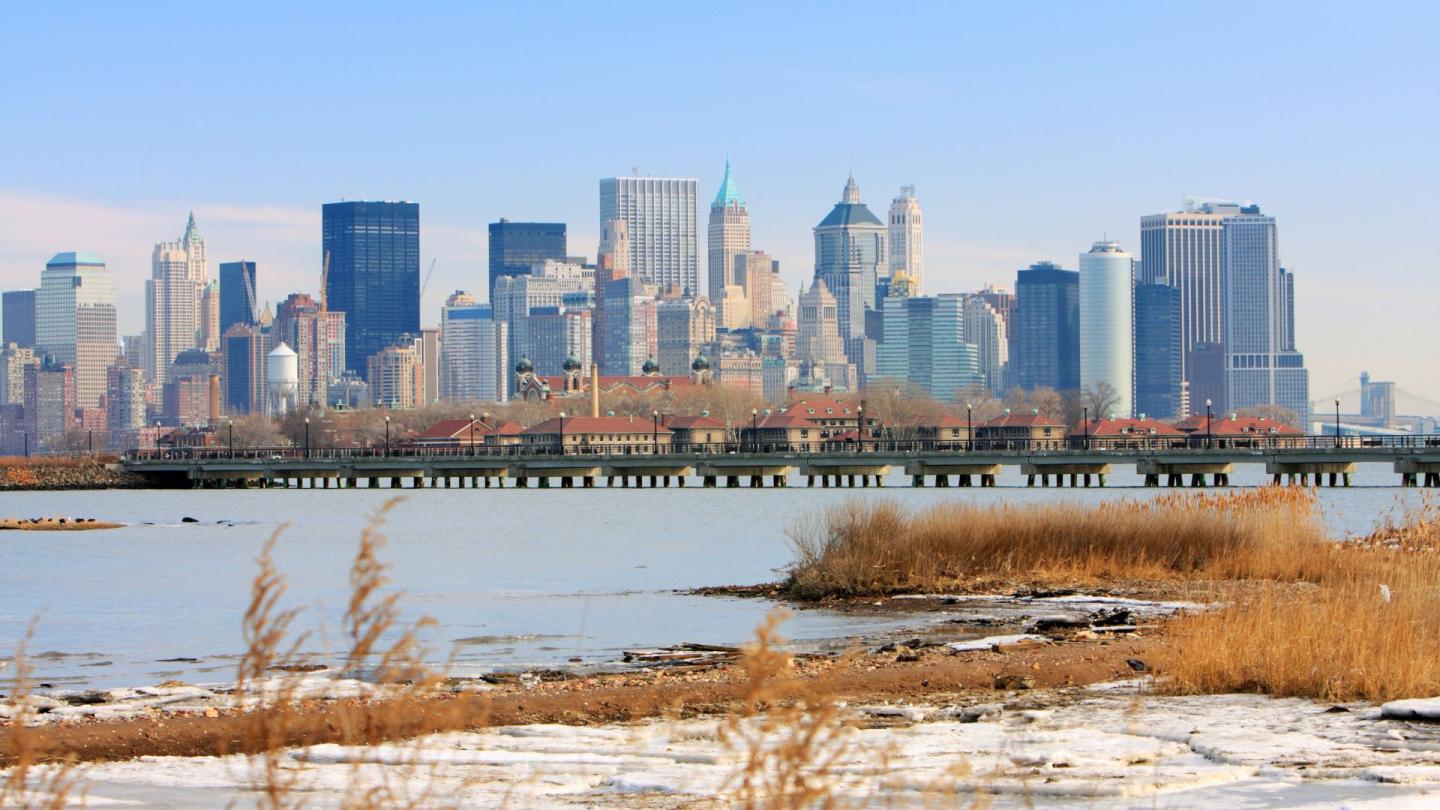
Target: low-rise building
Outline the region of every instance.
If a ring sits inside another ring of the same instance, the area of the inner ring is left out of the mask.
[[[663,417],[662,424],[672,431],[672,445],[677,451],[686,452],[702,450],[708,448],[717,448],[726,441],[726,428],[724,424],[706,414],[698,416],[673,416]]]
[[[1066,427],[1058,421],[1042,415],[1036,410],[1023,414],[1012,413],[1008,410],[999,416],[975,428],[976,440],[988,449],[1060,449],[1066,446]]]
[[[1074,448],[1101,447],[1108,449],[1131,448],[1163,448],[1186,445],[1186,434],[1173,425],[1153,419],[1142,418],[1117,418],[1093,419],[1082,423],[1070,432],[1070,443]]]
[[[1304,432],[1288,424],[1264,417],[1243,417],[1232,414],[1219,418],[1200,414],[1188,417],[1175,424],[1175,428],[1188,436],[1191,444],[1210,443],[1218,447],[1302,447],[1305,442]]]
[[[520,435],[522,444],[525,448],[543,452],[563,452],[567,454],[643,454],[668,452],[672,444],[673,431],[655,419],[646,419],[629,416],[574,416],[551,418],[524,430]]]
[[[799,412],[792,410],[770,413],[759,416],[741,429],[741,450],[747,452],[765,452],[783,450],[798,452],[814,452],[820,450],[828,433],[827,429]]]

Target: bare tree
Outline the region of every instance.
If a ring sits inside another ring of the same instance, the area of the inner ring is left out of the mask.
[[[1275,404],[1266,404],[1239,409],[1235,412],[1238,416],[1254,418],[1262,418],[1303,430],[1305,426],[1300,423],[1300,418],[1294,411]],[[1223,418],[1222,415],[1216,414],[1217,418]]]
[[[1080,402],[1083,408],[1087,408],[1092,419],[1108,418],[1119,404],[1121,400],[1118,390],[1112,385],[1104,380],[1086,387],[1080,392]]]

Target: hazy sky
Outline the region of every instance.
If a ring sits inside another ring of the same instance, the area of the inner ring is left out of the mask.
[[[1187,195],[1252,200],[1279,219],[1281,261],[1296,272],[1298,344],[1307,357],[1316,399],[1350,388],[1361,369],[1440,401],[1434,356],[1440,341],[1440,271],[1434,247],[1440,210],[1440,72],[1434,52],[1440,3],[1140,3],[467,3],[25,3],[6,9],[0,43],[0,288],[34,287],[46,259],[62,250],[92,250],[107,261],[120,288],[121,332],[139,332],[152,243],[177,238],[193,208],[212,261],[257,259],[262,299],[320,284],[320,204],[339,199],[407,199],[421,204],[423,267],[438,259],[421,311],[428,326],[450,290],[485,288],[486,224],[500,217],[568,222],[571,254],[594,256],[598,229],[597,179],[631,172],[698,177],[705,210],[729,153],[751,213],[754,245],[777,256],[792,287],[813,273],[811,229],[837,200],[852,165],[866,202],[881,214],[902,183],[915,185],[926,216],[926,292],[967,291],[988,283],[1012,288],[1016,269],[1045,258],[1073,268],[1090,243],[1107,235],[1137,254],[1139,216],[1179,207]]]

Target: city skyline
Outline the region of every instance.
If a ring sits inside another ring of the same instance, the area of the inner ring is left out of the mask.
[[[173,237],[192,207],[206,237],[212,277],[220,261],[256,261],[259,299],[272,307],[292,291],[318,293],[320,205],[340,199],[408,199],[424,206],[421,269],[439,261],[421,306],[421,325],[435,326],[444,297],[456,289],[484,290],[486,225],[499,219],[568,223],[573,254],[593,256],[597,240],[595,181],[631,173],[700,178],[698,218],[718,187],[717,167],[728,153],[743,179],[754,243],[776,258],[791,291],[808,281],[814,263],[809,228],[833,202],[837,180],[852,168],[873,207],[881,210],[903,185],[915,185],[926,210],[926,293],[968,292],[989,284],[1013,289],[1016,270],[1047,259],[1073,270],[1075,255],[1105,236],[1139,256],[1139,217],[1179,208],[1188,194],[1257,201],[1284,224],[1281,263],[1297,273],[1296,343],[1304,347],[1316,397],[1365,369],[1438,399],[1421,352],[1396,349],[1433,340],[1440,326],[1387,317],[1388,299],[1401,292],[1412,306],[1440,302],[1424,240],[1438,168],[1424,146],[1436,138],[1437,120],[1410,92],[1437,75],[1418,38],[1436,11],[1419,5],[1353,12],[1279,5],[1248,10],[1245,32],[1225,25],[1226,11],[1185,19],[1207,50],[1192,57],[1159,35],[1182,12],[1117,5],[1100,17],[1072,9],[944,11],[956,24],[920,27],[912,17],[878,20],[864,32],[868,48],[904,46],[911,61],[903,72],[877,61],[834,59],[857,44],[857,7],[841,7],[786,55],[765,39],[737,44],[738,72],[754,80],[762,64],[774,81],[713,80],[702,58],[632,53],[620,57],[626,66],[664,74],[655,88],[624,92],[682,120],[698,108],[760,104],[774,119],[769,135],[626,125],[587,134],[585,148],[574,148],[570,133],[537,125],[473,131],[459,110],[436,102],[510,53],[462,57],[429,43],[411,75],[430,79],[407,96],[375,67],[357,68],[378,83],[367,90],[441,126],[385,124],[356,134],[357,145],[333,150],[327,127],[359,122],[338,97],[306,110],[326,71],[297,44],[322,24],[315,10],[283,10],[265,65],[217,60],[175,71],[156,57],[136,53],[93,88],[91,71],[47,61],[35,81],[14,89],[14,125],[0,133],[2,153],[13,156],[0,189],[0,288],[33,288],[46,259],[61,251],[91,251],[105,260],[117,284],[121,334],[139,333],[144,319],[141,292],[153,244]],[[42,126],[61,100],[86,102],[102,117],[116,116],[139,96],[176,93],[176,85],[208,100],[174,132],[143,139],[116,128],[101,137]],[[73,36],[101,53],[166,13],[100,8],[74,21]],[[383,33],[376,13],[361,8],[352,33],[362,41],[452,36],[424,12]],[[55,12],[30,8],[16,20],[8,61],[34,65]],[[1116,95],[1144,127],[1117,139],[1068,125]],[[580,48],[601,31],[658,26],[640,19],[605,20],[579,9],[571,26],[554,33],[558,43]],[[601,106],[563,69],[542,65],[534,81],[555,91],[578,114],[589,117]],[[822,109],[860,101],[879,112],[835,137],[806,126]],[[1127,57],[1064,61],[1090,31],[1103,29],[1129,46]],[[255,38],[258,22],[219,15],[212,49]],[[1187,57],[1216,89],[1209,100],[1162,91],[1186,72]],[[365,152],[402,135],[425,159]],[[534,104],[510,89],[485,88],[518,115]],[[743,12],[706,32],[706,40],[738,31],[755,15]],[[245,90],[270,79],[290,89],[265,99]],[[293,123],[263,131],[232,124],[248,118]],[[904,115],[907,150],[895,150],[893,116]],[[536,21],[498,11],[518,33],[533,29]],[[695,85],[691,98],[660,93],[685,82]],[[1197,133],[1219,140],[1215,149],[1192,149]],[[1364,33],[1371,28],[1391,32],[1383,48]],[[1334,227],[1343,200],[1348,227]],[[1306,52],[1327,52],[1326,60],[1299,59]],[[966,78],[983,64],[985,79]]]

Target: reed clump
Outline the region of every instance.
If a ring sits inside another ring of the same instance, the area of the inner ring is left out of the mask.
[[[1330,700],[1381,700],[1440,695],[1440,521],[1440,499],[1427,499],[1421,506],[1406,510],[1368,537],[1335,544],[1327,558],[1330,567],[1314,588],[1299,591],[1264,582],[1218,610],[1181,616],[1166,627],[1156,688],[1174,694],[1249,692]]]
[[[1124,500],[1095,505],[1064,503],[1024,506],[947,503],[911,511],[891,500],[851,500],[795,522],[789,531],[796,558],[784,587],[789,595],[801,599],[932,590],[966,590],[1017,582],[1027,585],[1094,583],[1112,580],[1214,580],[1261,579],[1313,581],[1326,575],[1335,550],[1318,515],[1313,494],[1306,490],[1268,488],[1226,493],[1168,494],[1151,500]]]

